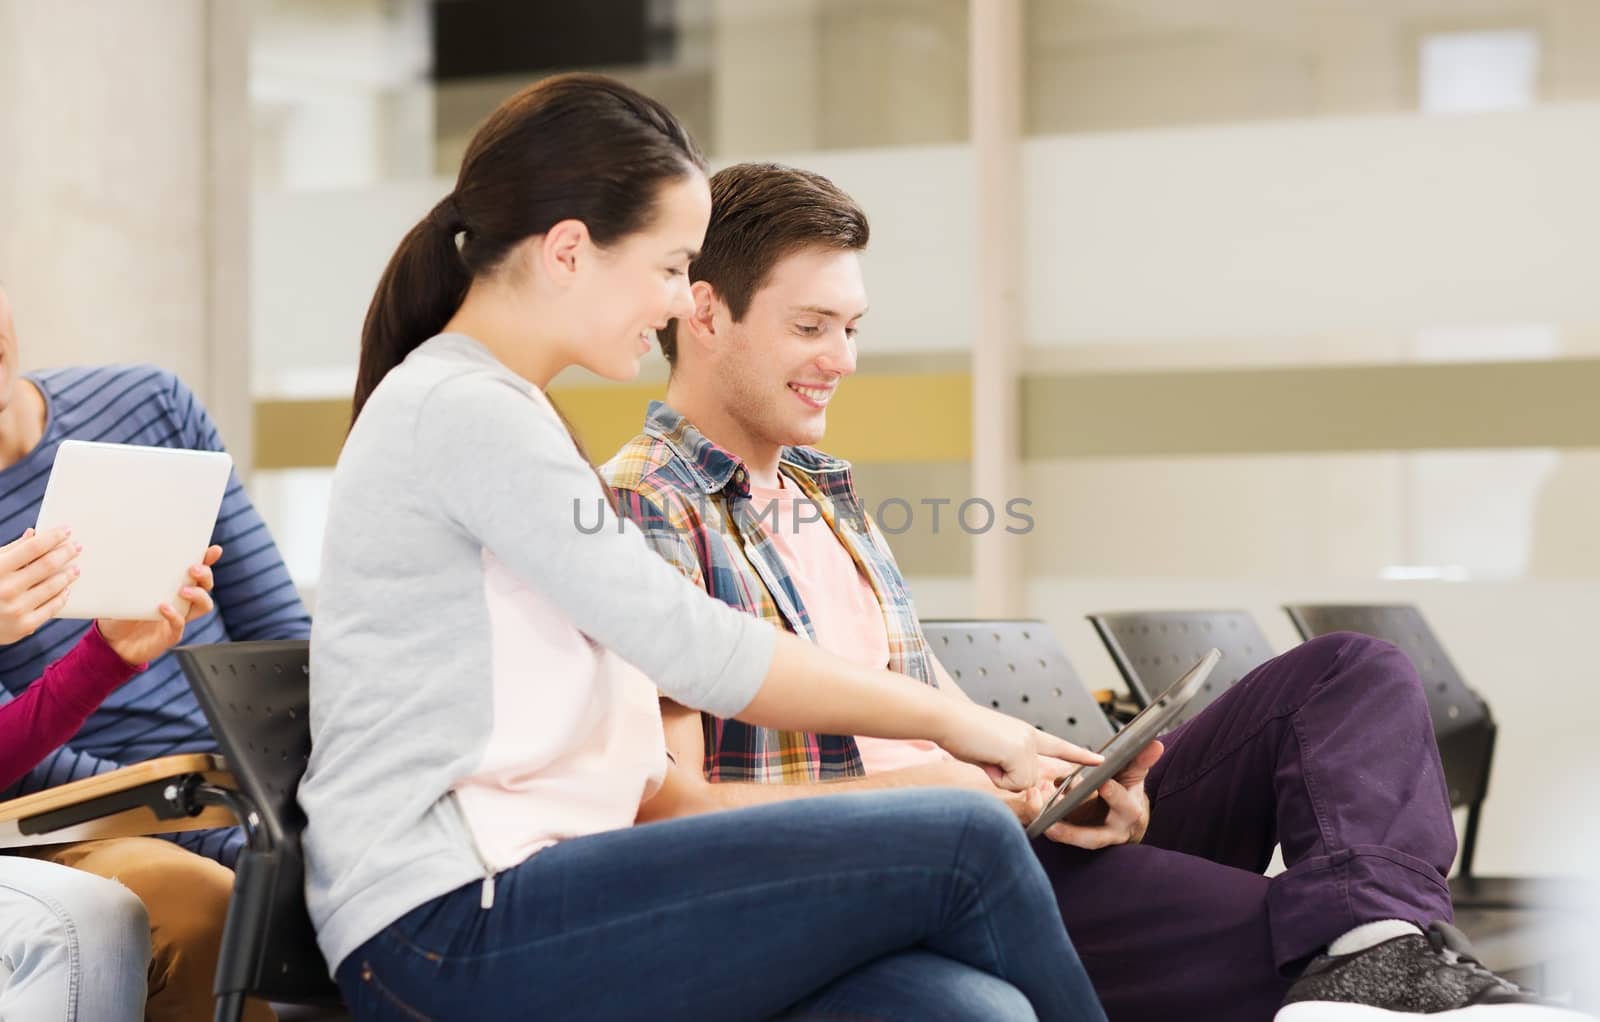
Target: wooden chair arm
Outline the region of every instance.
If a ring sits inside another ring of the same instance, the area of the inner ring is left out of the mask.
[[[176,786],[194,777],[233,788],[234,781],[221,757],[208,754],[181,754],[143,762],[0,803],[0,849],[106,838],[160,834],[236,825],[233,815],[219,807],[208,807],[197,815],[186,815],[170,797]]]

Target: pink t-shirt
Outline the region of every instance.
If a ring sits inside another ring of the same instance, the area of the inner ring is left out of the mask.
[[[786,568],[811,621],[816,641],[824,648],[848,660],[868,667],[887,668],[889,657],[889,641],[881,607],[870,584],[849,553],[798,488],[780,479],[781,489],[751,486],[754,507]],[[861,736],[855,738],[868,774],[940,761],[948,757],[935,743],[922,740],[898,740]]]

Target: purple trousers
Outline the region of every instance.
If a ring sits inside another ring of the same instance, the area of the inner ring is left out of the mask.
[[[1297,969],[1343,932],[1380,918],[1426,923],[1453,918],[1446,877],[1455,856],[1456,836],[1427,704],[1412,664],[1395,646],[1364,636],[1342,633],[1318,637],[1256,669],[1197,716],[1163,739],[1168,750],[1146,779],[1152,815],[1143,844],[1090,852],[1038,840],[1035,847],[1055,888],[1062,917],[1112,1021],[1264,1022],[1271,1019]],[[1261,875],[1280,843],[1287,870],[1270,879]]]

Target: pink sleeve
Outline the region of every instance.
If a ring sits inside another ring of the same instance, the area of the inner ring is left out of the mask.
[[[44,759],[49,753],[72,737],[99,705],[111,692],[145,668],[127,665],[105,641],[96,623],[72,650],[52,665],[18,697],[0,707],[0,788],[8,787]]]

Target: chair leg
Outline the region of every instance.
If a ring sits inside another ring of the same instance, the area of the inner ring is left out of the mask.
[[[191,810],[208,805],[220,805],[228,809],[246,830],[248,844],[237,860],[232,894],[224,924],[213,990],[216,999],[214,1022],[240,1022],[246,999],[256,980],[259,963],[263,955],[280,858],[250,799],[244,793],[199,780],[186,785],[172,797]]]
[[[1473,866],[1483,805],[1486,800],[1497,736],[1497,726],[1491,721],[1488,726],[1482,760],[1482,770],[1477,786],[1478,797],[1469,808],[1463,838],[1460,877],[1470,884],[1473,874]]]
[[[238,1022],[242,1017],[246,999],[245,994],[238,992],[234,992],[217,996],[214,1022]]]
[[[214,1022],[238,1022],[242,1015],[245,998],[252,985],[260,958],[278,867],[278,856],[274,853],[246,849],[237,860],[235,881],[223,932],[214,989],[217,998]]]
[[[1462,853],[1459,874],[1460,879],[1469,883],[1473,878],[1472,869],[1476,846],[1482,805],[1482,800],[1472,804],[1468,810],[1462,844]]]

